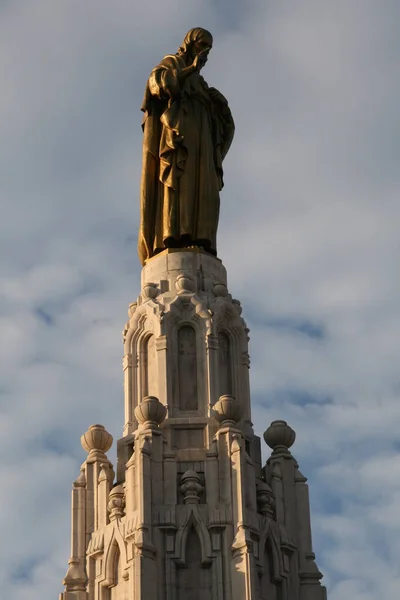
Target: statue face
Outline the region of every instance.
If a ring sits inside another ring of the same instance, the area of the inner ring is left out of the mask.
[[[193,55],[197,55],[204,52],[205,58],[205,63],[207,59],[208,54],[212,47],[213,40],[211,36],[204,34],[199,36],[197,40],[193,43],[192,47]]]

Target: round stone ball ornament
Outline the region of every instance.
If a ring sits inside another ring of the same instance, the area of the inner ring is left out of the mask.
[[[135,414],[136,418],[141,425],[145,427],[158,427],[165,419],[167,412],[166,408],[155,396],[148,396],[142,399],[144,400],[135,408]]]
[[[276,453],[280,451],[287,451],[294,443],[296,436],[295,431],[283,420],[277,420],[272,422],[264,434],[264,439],[268,446]]]

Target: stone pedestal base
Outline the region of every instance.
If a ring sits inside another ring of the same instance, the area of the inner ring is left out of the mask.
[[[227,294],[227,277],[226,270],[221,261],[200,249],[195,248],[182,250],[176,249],[168,249],[148,260],[142,271],[141,279],[142,291],[151,295],[151,288],[155,289],[165,299],[174,297],[178,292],[187,291],[195,293],[201,293],[221,295]]]

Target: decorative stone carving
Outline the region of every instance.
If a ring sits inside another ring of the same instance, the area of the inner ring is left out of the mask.
[[[274,519],[275,513],[275,501],[273,493],[271,487],[264,481],[261,480],[257,482],[257,489],[256,493],[258,510],[261,514]]]
[[[110,521],[122,518],[124,514],[125,504],[125,494],[124,489],[122,485],[117,485],[110,491],[108,505],[107,507],[109,512]]]
[[[86,480],[84,468],[81,468],[80,474],[73,484],[74,487],[77,488],[84,488],[86,485]]]
[[[288,452],[288,450],[293,444],[296,437],[295,431],[283,420],[277,420],[272,422],[269,428],[264,432],[264,439],[268,446],[273,450],[273,454],[281,452]]]
[[[81,445],[89,454],[89,456],[96,455],[103,455],[111,448],[113,440],[113,436],[106,431],[105,427],[99,424],[90,425],[87,432],[81,436]]]
[[[93,557],[99,554],[102,554],[104,550],[104,531],[94,532],[91,537],[87,549],[87,554]]]
[[[135,415],[139,423],[144,427],[152,428],[153,427],[158,427],[165,419],[167,412],[166,408],[155,396],[146,396],[143,400],[135,409]]]
[[[194,279],[186,274],[182,274],[177,277],[175,284],[178,294],[181,293],[193,292],[195,289],[195,283]]]
[[[154,299],[157,295],[158,292],[156,283],[148,282],[143,286],[142,290],[142,294],[143,298],[147,300],[150,299]]]
[[[230,395],[222,395],[213,407],[214,416],[219,423],[220,427],[233,426],[240,420],[242,413],[242,407],[240,403],[234,396]]]
[[[191,470],[187,470],[181,477],[181,485],[180,489],[183,495],[185,504],[198,504],[200,499],[200,495],[203,491],[203,487],[200,482],[200,477],[195,471]]]
[[[218,282],[214,284],[213,288],[213,292],[216,297],[226,297],[228,294],[227,286],[224,283]]]
[[[66,588],[66,592],[77,592],[86,590],[87,578],[83,567],[80,560],[77,558],[73,557],[68,560],[68,569],[63,582]]]
[[[129,304],[128,314],[129,320],[132,317],[134,313],[137,308],[137,302],[136,302]]]
[[[250,367],[250,357],[248,352],[246,351],[244,352],[243,352],[241,356],[242,360],[242,364],[248,368]]]
[[[100,466],[101,469],[100,472],[98,479],[98,483],[109,480],[108,479],[108,465],[105,463],[101,463]]]
[[[242,314],[242,308],[241,303],[240,301],[236,299],[232,299],[232,302],[237,311],[239,316]]]

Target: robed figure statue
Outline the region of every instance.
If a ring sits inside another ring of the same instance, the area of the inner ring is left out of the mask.
[[[144,133],[141,190],[141,220],[138,246],[139,258],[144,266],[145,261],[166,248],[183,248],[198,246],[216,256],[216,236],[220,207],[219,193],[223,186],[222,162],[229,149],[234,133],[234,123],[226,98],[217,90],[207,85],[200,72],[206,61],[213,42],[211,34],[202,28],[194,28],[188,32],[176,55],[167,55],[151,73],[146,87],[142,109],[144,113],[143,129]]]

